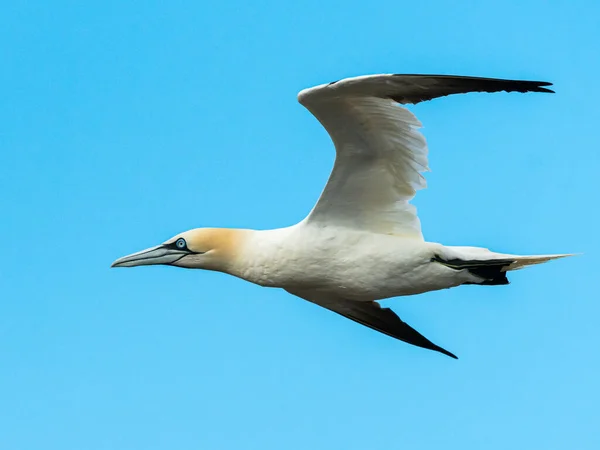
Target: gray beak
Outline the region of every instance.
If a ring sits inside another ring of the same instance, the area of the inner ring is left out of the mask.
[[[189,253],[188,251],[182,251],[160,245],[135,253],[123,257],[118,259],[112,263],[111,267],[130,267],[146,265],[168,265],[177,261]]]

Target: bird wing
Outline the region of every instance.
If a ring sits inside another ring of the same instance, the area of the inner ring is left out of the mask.
[[[415,207],[409,204],[417,191],[426,187],[426,181],[421,173],[428,170],[428,151],[425,139],[418,129],[421,125],[417,118],[400,104],[413,104],[452,94],[474,92],[554,92],[543,87],[552,84],[545,82],[509,80],[486,78],[434,75],[399,75],[387,74],[351,78],[303,90],[298,95],[298,101],[314,115],[328,132],[336,148],[336,160],[330,177],[317,203],[306,220],[313,223],[332,224],[379,233],[402,235],[422,240],[421,228]]]
[[[436,345],[405,322],[404,322],[389,308],[383,308],[376,301],[362,302],[323,297],[306,292],[299,292],[287,291],[297,296],[323,307],[363,325],[409,344],[439,352],[456,359],[458,359],[455,355],[441,347]]]

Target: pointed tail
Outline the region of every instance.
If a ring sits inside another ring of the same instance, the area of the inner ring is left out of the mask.
[[[571,254],[537,255],[526,256],[496,253],[484,248],[470,247],[444,247],[444,254],[436,254],[432,260],[455,270],[466,270],[482,280],[473,284],[492,285],[503,285],[509,283],[506,272],[521,269],[530,265],[540,264],[551,260],[575,255]]]
[[[558,259],[571,256],[576,256],[576,254],[555,254],[553,255],[544,255],[522,256],[513,256],[514,259],[513,262],[504,269],[505,271],[518,270],[531,265],[539,264],[544,263],[551,260]]]

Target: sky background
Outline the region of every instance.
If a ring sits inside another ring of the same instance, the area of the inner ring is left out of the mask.
[[[597,449],[600,445],[600,350],[598,279],[598,181],[600,169],[598,53],[600,4],[595,1],[468,1],[460,2],[258,1],[55,1],[4,1],[0,18],[0,238],[0,448],[8,450],[337,449]],[[526,254],[580,252],[585,255],[513,273],[509,287],[472,286],[386,301],[405,320],[435,342],[460,356],[458,361],[390,339],[278,290],[266,289],[220,274],[163,267],[110,270],[115,258],[155,245],[182,231],[201,226],[277,228],[301,221],[316,201],[332,165],[334,152],[325,130],[295,101],[298,90],[345,77],[379,72],[455,74],[545,80],[555,83],[556,95],[474,94],[441,99],[411,108],[423,122],[430,149],[429,188],[416,198],[426,240]]]

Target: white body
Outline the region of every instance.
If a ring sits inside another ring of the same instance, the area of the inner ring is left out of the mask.
[[[466,282],[474,282],[479,279],[465,271],[457,271],[440,264],[431,264],[431,259],[437,254],[448,254],[453,252],[439,244],[425,242],[409,238],[385,235],[336,227],[322,227],[303,223],[288,228],[252,232],[241,249],[234,275],[263,286],[280,287],[293,292],[308,291],[356,301],[371,301],[397,296],[410,295],[457,286]]]

